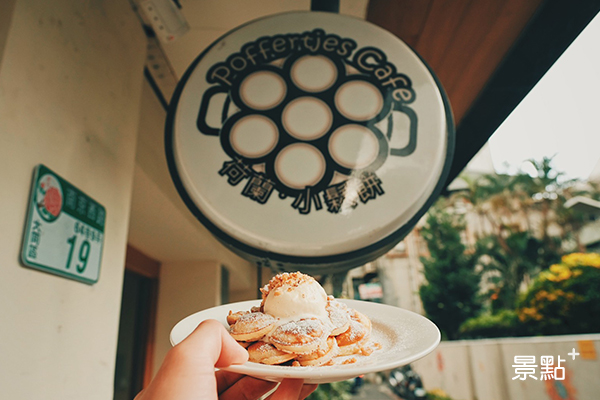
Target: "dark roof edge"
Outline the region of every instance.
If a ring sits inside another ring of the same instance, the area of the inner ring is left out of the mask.
[[[455,179],[501,124],[597,14],[600,10],[600,0],[582,0],[575,2],[560,0],[546,0],[540,7],[471,107],[458,126],[456,134],[456,148],[453,163],[446,183],[446,187]]]

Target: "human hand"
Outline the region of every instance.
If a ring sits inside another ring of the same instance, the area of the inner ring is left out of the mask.
[[[248,358],[248,352],[236,342],[217,320],[205,320],[188,337],[169,351],[160,369],[150,385],[136,396],[135,400],[240,400],[254,400],[274,389],[278,384],[224,371],[214,371],[214,367],[221,368],[246,362]],[[302,380],[284,379],[275,392],[269,396],[267,400],[305,399],[318,385],[304,385]]]

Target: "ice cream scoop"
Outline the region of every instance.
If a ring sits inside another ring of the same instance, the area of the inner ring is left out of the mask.
[[[326,309],[327,303],[327,294],[321,285],[314,278],[296,271],[295,273],[284,273],[276,276],[261,290],[263,294],[263,301],[262,305],[265,313],[281,319],[295,319],[311,317],[324,318],[328,318],[328,314]]]

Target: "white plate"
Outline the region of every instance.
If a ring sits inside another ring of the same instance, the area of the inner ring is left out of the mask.
[[[380,343],[383,347],[369,356],[357,356],[357,362],[352,364],[329,366],[307,367],[274,366],[248,362],[242,365],[234,365],[223,370],[244,374],[271,381],[280,381],[284,378],[293,378],[304,379],[306,383],[327,383],[349,379],[367,373],[387,370],[410,363],[430,353],[440,342],[440,332],[432,322],[420,315],[400,308],[382,304],[354,300],[338,299],[344,303],[369,317],[373,326],[372,337],[374,341]],[[229,311],[245,311],[260,304],[260,299],[224,305],[208,309],[188,316],[175,325],[170,334],[171,345],[176,345],[188,336],[204,319],[216,319],[227,327],[226,317]]]

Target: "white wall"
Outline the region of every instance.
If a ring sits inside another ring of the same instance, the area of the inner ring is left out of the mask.
[[[17,0],[0,64],[0,222],[0,388],[2,398],[14,400],[49,399],[111,399],[112,395],[122,280],[135,152],[136,137],[146,41],[137,19],[127,1]],[[107,215],[103,256],[99,282],[91,286],[22,267],[18,262],[33,168],[37,163],[44,163],[106,207]]]

